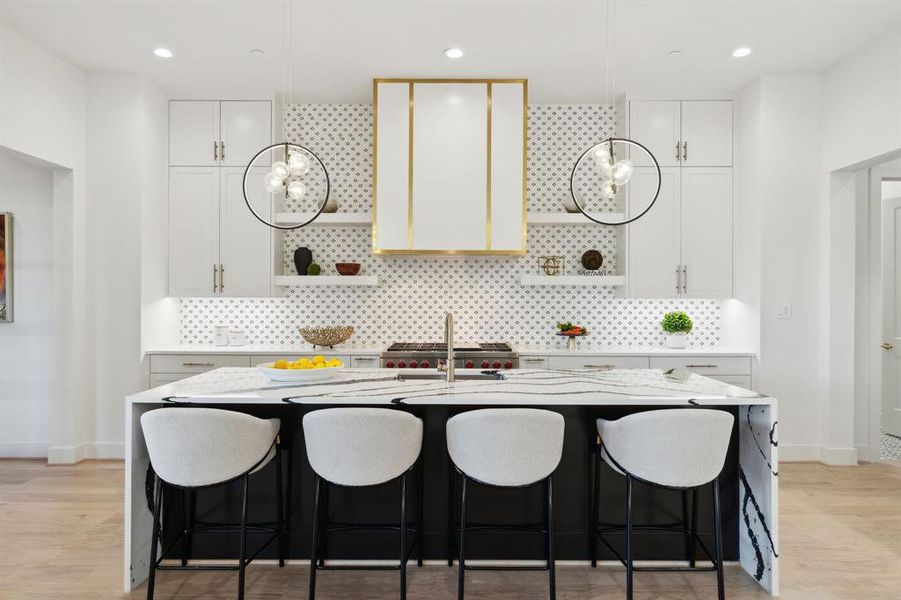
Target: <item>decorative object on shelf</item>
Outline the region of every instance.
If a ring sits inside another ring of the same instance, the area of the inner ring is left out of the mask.
[[[327,200],[323,209],[323,213],[330,213],[328,214],[336,213],[339,207],[339,203],[338,203],[337,199],[330,195]]]
[[[570,194],[578,210],[591,221],[599,224],[611,226],[628,224],[640,218],[650,210],[658,198],[662,181],[659,163],[647,147],[631,139],[615,137],[611,137],[590,147],[581,154],[573,167],[570,178]],[[632,194],[629,199],[630,211],[615,219],[609,211],[601,215],[593,215],[589,212],[585,198],[576,190],[577,180],[595,182],[597,187],[591,191],[607,203],[616,201],[620,192],[631,180],[633,173],[633,162],[626,157],[636,150],[646,154],[655,167],[657,179],[656,188],[652,196],[642,198]],[[605,80],[606,104],[611,105],[610,98],[616,98],[614,86],[616,81],[615,66],[616,47],[615,28],[615,0],[608,0],[606,5],[607,11],[605,22],[607,26],[605,59],[606,63]],[[615,58],[611,70],[611,57]]]
[[[582,266],[588,271],[598,271],[603,264],[603,255],[598,250],[592,249],[582,254],[581,261]]]
[[[294,253],[294,262],[297,274],[300,275],[307,275],[307,269],[313,262],[311,249],[304,247],[298,247]]]
[[[567,339],[567,350],[572,351],[576,350],[576,338],[584,336],[588,334],[588,329],[582,326],[575,325],[571,322],[562,322],[557,324],[558,333],[555,335],[566,337]]]
[[[562,204],[563,204],[564,210],[568,213],[578,213],[580,212],[579,208],[573,200],[571,196],[569,197],[564,197]]]
[[[317,263],[313,263],[308,266],[306,271],[307,275],[316,276],[320,275],[321,271],[321,266]]]
[[[336,269],[340,275],[349,276],[357,275],[360,270],[361,265],[358,263],[336,263],[335,265]]]
[[[660,326],[666,334],[666,347],[673,349],[682,349],[686,347],[687,335],[693,328],[693,323],[691,319],[685,312],[679,311],[673,311],[665,314]]]
[[[0,323],[11,323],[13,319],[13,290],[12,286],[13,282],[12,230],[12,214],[8,212],[1,212],[0,217]]]
[[[539,266],[544,273],[549,276],[555,276],[564,274],[565,262],[565,256],[560,256],[551,255],[549,256],[539,256]]]
[[[242,190],[246,206],[257,220],[273,229],[286,230],[299,229],[313,222],[324,210],[330,194],[330,182],[328,172],[324,164],[314,152],[301,145],[284,141],[266,147],[257,152],[250,160],[245,169],[242,181]],[[307,177],[320,172],[324,180],[324,191],[317,203],[317,208],[309,219],[300,223],[289,225],[279,225],[268,221],[256,212],[248,197],[248,176],[257,161],[264,155],[268,155],[261,165],[270,165],[270,170],[263,178],[262,184],[266,191],[274,195],[284,194],[284,200],[299,201],[305,197],[308,188],[321,188],[308,181]],[[283,75],[285,104],[290,104],[292,87],[292,71],[290,62],[292,57],[291,32],[293,0],[289,0],[284,3],[282,24],[283,32]]]
[[[342,343],[349,339],[354,332],[354,326],[329,326],[327,327],[308,327],[300,328],[300,333],[303,339],[314,346],[331,347]]]

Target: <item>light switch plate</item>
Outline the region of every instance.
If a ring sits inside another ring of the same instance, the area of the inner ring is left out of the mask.
[[[777,319],[790,319],[792,316],[792,307],[790,303],[775,303],[775,315]]]

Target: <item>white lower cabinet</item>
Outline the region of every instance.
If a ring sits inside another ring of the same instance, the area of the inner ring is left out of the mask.
[[[533,369],[541,369],[548,368],[548,358],[544,356],[520,356],[520,368]]]
[[[650,368],[686,370],[707,376],[733,375],[751,376],[751,358],[746,356],[694,355],[696,356],[662,357],[650,357]]]
[[[648,368],[650,359],[646,356],[550,356],[548,360],[550,368],[554,369],[611,368],[635,369]]]
[[[352,368],[378,368],[380,365],[379,355],[361,355],[359,356],[352,356],[350,364]]]
[[[752,384],[750,376],[734,376],[724,375],[722,376],[711,376],[711,378],[719,381],[747,389],[751,389]]]

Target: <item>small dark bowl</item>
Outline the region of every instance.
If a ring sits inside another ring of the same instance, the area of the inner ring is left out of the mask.
[[[335,266],[337,270],[340,275],[350,276],[355,275],[359,272],[361,265],[358,263],[336,263]]]

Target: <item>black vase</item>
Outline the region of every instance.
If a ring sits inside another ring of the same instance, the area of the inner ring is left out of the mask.
[[[312,261],[312,253],[310,249],[305,247],[298,247],[294,253],[294,263],[298,275],[307,275],[307,270]]]

